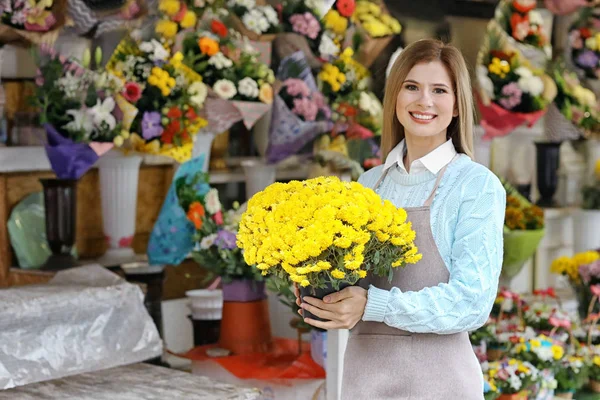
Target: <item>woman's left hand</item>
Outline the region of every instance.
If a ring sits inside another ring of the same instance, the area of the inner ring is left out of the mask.
[[[304,297],[301,307],[316,316],[329,321],[324,322],[308,318],[303,319],[305,322],[313,326],[323,329],[352,329],[362,318],[367,301],[367,290],[357,286],[350,286],[338,292],[328,295],[322,300],[311,297]]]

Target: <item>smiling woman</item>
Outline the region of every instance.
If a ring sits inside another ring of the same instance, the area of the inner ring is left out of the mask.
[[[415,244],[423,256],[420,261],[394,272],[392,280],[366,277],[363,287],[349,287],[320,300],[304,297],[303,308],[328,322],[305,319],[307,323],[324,329],[351,328],[343,369],[342,399],[451,399],[474,400],[483,398],[482,373],[466,333],[486,323],[495,298],[502,261],[505,190],[492,172],[472,161],[473,102],[467,67],[461,54],[456,48],[434,40],[421,40],[408,46],[393,64],[386,86],[382,146],[385,164],[372,169],[361,176],[358,183],[372,188],[384,199],[405,210],[416,234]]]

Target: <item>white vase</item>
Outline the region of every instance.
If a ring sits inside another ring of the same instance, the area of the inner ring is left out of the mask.
[[[202,154],[205,154],[202,170],[204,172],[208,172],[210,159],[211,149],[212,143],[215,137],[215,133],[205,132],[201,132],[196,135],[192,152],[192,158],[196,158]]]
[[[573,227],[574,230],[573,235],[573,243],[575,253],[585,251],[599,249],[600,247],[600,236],[598,233],[600,230],[600,210],[579,210],[574,214]]]
[[[255,194],[265,189],[266,187],[275,182],[276,174],[276,169],[275,165],[270,165],[261,161],[247,160],[242,162],[242,166],[244,171],[246,188],[246,199],[248,200]]]
[[[139,172],[142,159],[139,155],[130,155],[126,156],[118,150],[111,150],[99,160],[98,164],[100,183],[104,234],[109,248],[100,261],[105,265],[111,264],[116,265],[134,260],[135,254],[131,246],[135,232],[138,184]]]

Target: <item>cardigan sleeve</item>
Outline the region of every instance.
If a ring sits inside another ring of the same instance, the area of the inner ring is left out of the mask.
[[[503,231],[506,197],[505,191],[497,177],[487,170],[480,171],[466,181],[460,188],[460,196],[454,196],[460,202],[451,253],[450,277],[448,282],[414,292],[402,292],[395,287],[388,291],[371,286],[368,292],[368,300],[362,320],[383,322],[390,326],[410,332],[448,334],[476,329],[485,323],[491,310],[496,294],[503,256]],[[445,223],[441,219],[437,223]]]

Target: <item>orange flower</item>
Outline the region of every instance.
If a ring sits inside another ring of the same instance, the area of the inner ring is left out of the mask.
[[[198,42],[201,52],[204,54],[211,56],[219,52],[219,43],[214,40],[210,38],[206,37],[201,37]]]
[[[201,229],[203,223],[202,218],[205,214],[205,210],[203,206],[200,202],[196,201],[190,204],[190,206],[187,214],[187,218],[192,222],[197,230]]]

